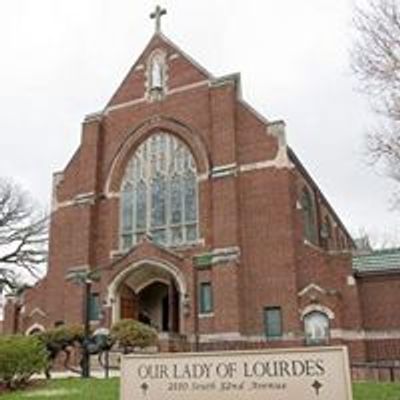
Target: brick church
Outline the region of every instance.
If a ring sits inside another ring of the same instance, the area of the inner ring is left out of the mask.
[[[284,121],[272,121],[257,112],[242,98],[240,74],[214,77],[159,31],[162,10],[156,9],[156,33],[103,110],[85,117],[82,126],[81,143],[63,171],[54,174],[48,269],[47,276],[19,297],[9,297],[5,309],[4,331],[29,334],[63,324],[83,323],[85,291],[69,277],[96,271],[90,294],[90,317],[93,328],[108,327],[121,319],[137,319],[158,329],[162,350],[176,351],[347,344],[353,360],[400,359],[400,256],[395,252],[382,263],[379,254],[354,255],[355,244],[339,217],[287,142]]]

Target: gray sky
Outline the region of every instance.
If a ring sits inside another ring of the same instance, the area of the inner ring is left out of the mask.
[[[168,15],[163,18],[163,32],[216,76],[241,71],[244,98],[268,118],[286,120],[289,142],[353,234],[363,228],[378,236],[386,235],[399,237],[397,226],[399,214],[390,211],[390,200],[393,189],[391,182],[365,164],[363,153],[363,141],[366,128],[374,119],[365,99],[354,91],[356,83],[350,72],[348,56],[351,43],[351,0],[159,0],[160,5],[167,7]],[[153,34],[154,27],[148,16],[158,2],[150,0],[2,0],[0,12],[0,133],[0,176],[11,177],[32,193],[45,206],[49,205],[52,173],[64,167],[79,143],[81,124],[85,114],[101,110]]]

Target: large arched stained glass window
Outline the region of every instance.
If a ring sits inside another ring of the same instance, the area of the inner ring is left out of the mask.
[[[121,236],[123,249],[127,249],[138,242],[144,234],[149,234],[155,242],[168,246],[178,246],[196,241],[198,237],[198,227],[197,172],[195,162],[191,153],[187,146],[173,135],[166,133],[158,133],[151,136],[139,146],[127,166],[121,189]]]

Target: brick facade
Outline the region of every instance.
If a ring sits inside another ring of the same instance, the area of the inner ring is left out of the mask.
[[[109,326],[121,316],[123,284],[144,285],[152,279],[172,282],[179,295],[177,311],[175,332],[169,332],[165,349],[229,349],[304,345],[304,316],[315,309],[330,315],[330,343],[348,343],[353,360],[365,360],[399,351],[399,322],[393,314],[399,299],[400,280],[395,276],[355,277],[352,267],[353,241],[327,200],[286,143],[284,122],[269,121],[251,108],[240,96],[240,75],[215,78],[185,55],[180,49],[161,34],[155,34],[104,110],[86,117],[82,126],[81,144],[64,170],[54,176],[53,209],[51,219],[48,275],[20,298],[8,301],[4,328],[6,332],[30,332],[34,329],[49,329],[58,323],[73,324],[83,322],[83,289],[66,279],[71,271],[100,269],[102,278],[91,289],[101,297],[101,317],[93,326]],[[121,184],[127,164],[140,144],[153,134],[162,131],[175,135],[188,147],[196,162],[198,181],[199,239],[190,245],[168,248],[158,245],[147,236],[128,251],[122,251],[120,236]],[[161,52],[166,59],[165,86],[158,98],[151,98],[149,91],[148,61],[155,50]],[[264,312],[265,307],[281,307],[282,333],[278,339],[269,340],[265,337]],[[199,314],[199,287],[202,282],[212,282],[213,312],[206,315]],[[301,198],[304,189],[310,194],[314,237],[304,238],[305,213]],[[132,298],[132,307],[139,307],[137,298]],[[170,296],[169,314],[174,306]]]

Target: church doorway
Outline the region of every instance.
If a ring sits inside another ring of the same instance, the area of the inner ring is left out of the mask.
[[[120,319],[134,319],[139,321],[152,327],[161,333],[181,333],[181,303],[182,297],[175,277],[169,272],[152,265],[145,265],[127,274],[119,284],[116,291],[116,298],[114,302],[116,305],[113,310],[113,318],[114,322]]]

